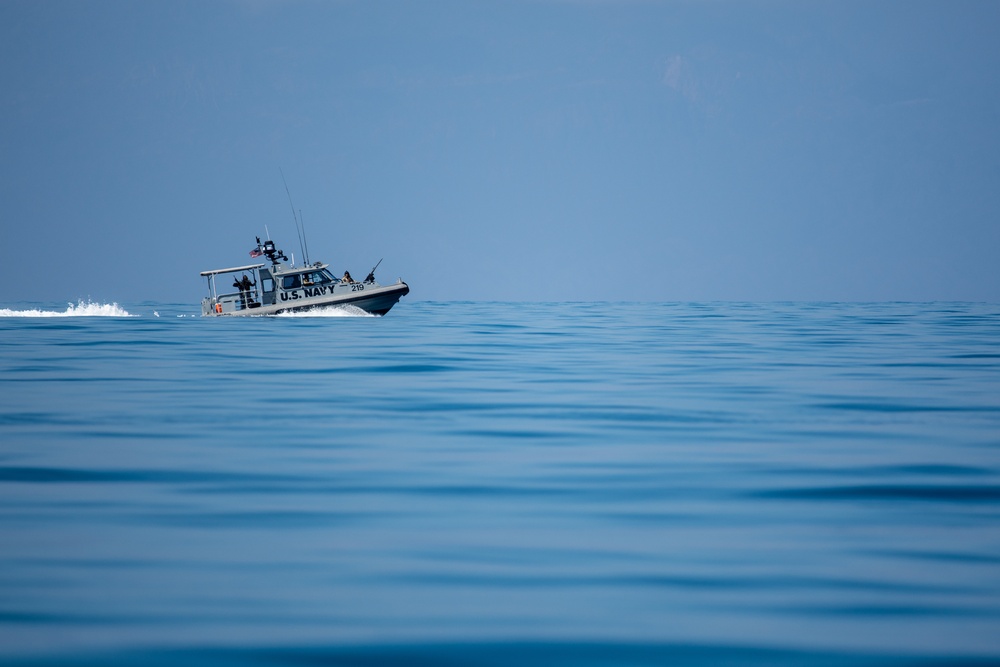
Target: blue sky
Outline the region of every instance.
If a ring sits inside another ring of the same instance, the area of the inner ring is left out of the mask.
[[[0,267],[0,301],[199,301],[204,288],[200,270],[242,264],[266,224],[280,248],[301,255],[279,168],[305,221],[312,258],[362,275],[383,256],[379,279],[409,281],[413,300],[1000,300],[1000,2],[970,2],[511,0],[505,2],[111,1],[0,0],[0,215],[5,251]]]

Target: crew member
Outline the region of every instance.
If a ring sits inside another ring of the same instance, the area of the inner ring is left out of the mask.
[[[255,282],[251,282],[248,276],[244,274],[241,281],[238,277],[232,285],[239,290],[241,299],[242,308],[244,309],[248,308],[249,299],[251,290],[256,284]]]

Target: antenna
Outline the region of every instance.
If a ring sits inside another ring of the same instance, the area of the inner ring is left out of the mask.
[[[304,221],[301,210],[299,210],[299,218],[300,224],[302,228],[302,238],[304,246],[303,250],[304,252],[305,264],[308,265],[310,264],[308,249],[308,244],[306,236],[304,229]]]
[[[305,258],[308,263],[308,259],[303,240],[304,234],[304,229],[300,229],[300,225],[298,217],[296,215],[295,209],[283,172],[279,166],[279,168],[284,186],[286,190],[293,216],[293,220],[296,226],[296,229],[300,244],[300,249],[304,258]]]

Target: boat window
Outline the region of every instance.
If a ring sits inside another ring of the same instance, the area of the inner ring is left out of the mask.
[[[272,275],[269,270],[262,268],[259,271],[259,275],[262,285],[263,292],[274,292],[274,281]]]
[[[297,288],[301,286],[301,281],[300,274],[296,274],[292,275],[283,277],[282,284],[283,289],[293,289]]]
[[[320,270],[318,271],[314,271],[302,274],[303,285],[315,285],[332,282],[332,277],[324,270]]]

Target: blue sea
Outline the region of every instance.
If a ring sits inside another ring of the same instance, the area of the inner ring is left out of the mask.
[[[407,297],[383,318],[336,310],[300,317],[202,319],[197,304],[0,304],[0,662],[6,665],[1000,665],[1000,305],[955,303],[483,303],[418,301]]]

